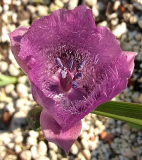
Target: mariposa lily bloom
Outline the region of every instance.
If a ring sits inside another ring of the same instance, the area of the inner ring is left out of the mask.
[[[99,105],[110,100],[124,89],[126,88],[127,82],[133,70],[135,53],[131,52],[123,52],[120,47],[114,35],[105,27],[101,27],[97,28],[91,10],[84,5],[80,5],[73,10],[66,11],[63,9],[57,10],[50,15],[34,21],[30,27],[20,27],[11,33],[9,35],[11,42],[11,48],[16,60],[28,77],[31,83],[32,93],[34,100],[42,106],[43,110],[40,117],[41,128],[42,128],[44,135],[47,140],[55,143],[62,148],[63,148],[67,154],[71,146],[80,134],[81,128],[81,119],[93,110]]]

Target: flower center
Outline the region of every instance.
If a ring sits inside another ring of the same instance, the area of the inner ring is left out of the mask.
[[[67,92],[72,88],[76,89],[77,87],[78,89],[78,85],[76,81],[76,80],[81,79],[83,76],[83,74],[79,71],[82,70],[85,64],[85,60],[82,61],[76,69],[76,70],[71,72],[71,70],[73,66],[73,61],[74,63],[73,59],[70,59],[68,63],[68,68],[64,67],[62,63],[60,58],[56,58],[56,62],[61,69],[60,74],[60,84],[62,88],[65,92]]]

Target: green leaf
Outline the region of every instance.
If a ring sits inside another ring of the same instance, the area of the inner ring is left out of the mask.
[[[142,125],[142,105],[140,104],[132,103],[120,102],[114,101],[111,101],[107,102],[103,104],[102,104],[96,108],[96,109],[92,111],[92,113],[97,114],[103,116],[104,116],[115,119],[131,123],[138,125]]]
[[[42,111],[43,108],[39,106],[40,107],[37,107],[33,109],[30,110],[28,114],[27,119],[28,123],[33,130],[39,130],[40,128],[40,115]]]
[[[142,130],[142,125],[137,125],[132,123],[128,123],[128,125],[132,128],[139,130]]]
[[[0,87],[10,84],[14,84],[17,83],[17,79],[18,78],[9,76],[1,74],[0,75]]]

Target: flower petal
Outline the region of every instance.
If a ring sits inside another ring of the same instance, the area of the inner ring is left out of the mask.
[[[20,49],[20,43],[22,38],[27,31],[29,27],[20,27],[18,28],[12,32],[10,33],[9,34],[10,39],[11,43],[11,46],[12,52],[17,62],[22,69],[26,74],[28,73],[28,69],[27,65],[24,61],[20,59],[19,55]]]
[[[129,65],[127,62],[127,57],[123,54],[118,42],[115,37],[107,28],[103,27],[97,28],[94,22],[94,19],[91,10],[87,9],[84,5],[82,5],[71,11],[66,11],[63,9],[56,11],[52,14],[35,21],[33,23],[24,36],[21,41],[21,49],[19,54],[20,58],[26,62],[29,68],[28,75],[32,85],[32,91],[34,98],[58,123],[63,128],[67,130],[71,128],[76,122],[81,120],[86,115],[94,109],[100,104],[108,101],[126,87],[128,78],[130,77]],[[66,93],[61,92],[60,83],[60,79],[58,75],[59,71],[59,66],[56,62],[56,58],[60,58],[63,66],[67,68],[69,60],[73,58],[73,62],[72,71],[76,69],[81,62],[85,59],[85,64],[81,71],[83,75],[81,79],[77,81],[78,88],[70,90]]]
[[[132,74],[134,67],[134,59],[137,54],[138,53],[132,52],[124,51],[121,53],[127,56],[127,61],[129,69],[129,70],[131,73]]]
[[[56,144],[62,148],[66,153],[67,155],[71,147],[74,142],[78,137],[80,133],[81,129],[81,121],[77,122],[73,127],[68,130],[64,131],[60,125],[58,124],[54,118],[50,116],[46,110],[43,110],[40,117],[41,128],[42,128],[44,135],[47,140]]]

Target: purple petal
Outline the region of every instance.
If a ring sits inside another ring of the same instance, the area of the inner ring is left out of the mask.
[[[124,51],[121,53],[127,56],[127,61],[129,69],[129,70],[131,73],[132,74],[134,67],[134,59],[137,54],[138,53],[132,52]]]
[[[14,56],[17,62],[22,69],[26,74],[28,73],[28,69],[27,65],[24,61],[19,58],[20,47],[20,43],[22,38],[27,31],[29,27],[20,27],[18,28],[12,32],[10,33],[9,34],[10,39],[11,43],[11,49]]]
[[[98,105],[110,100],[116,95],[126,88],[128,78],[130,77],[131,62],[126,55],[123,55],[122,51],[115,37],[107,28],[103,27],[97,28],[94,22],[94,19],[91,10],[87,9],[83,4],[71,11],[66,11],[63,9],[56,11],[52,14],[35,21],[33,23],[24,36],[21,41],[21,48],[19,57],[27,63],[29,69],[28,74],[30,80],[32,84],[32,91],[34,98],[58,123],[63,129],[70,129],[76,122],[81,120],[86,115],[98,106]],[[78,85],[77,89],[72,89],[65,93],[62,90],[60,86],[60,68],[56,61],[56,58],[60,58],[62,65],[66,68],[68,68],[69,60],[73,58],[73,65],[71,71],[75,70],[83,60],[85,60],[85,64],[81,71],[83,75],[82,79],[77,79],[76,82]]]
[[[43,110],[40,117],[41,128],[42,128],[44,135],[47,140],[56,144],[63,149],[66,153],[67,155],[71,147],[74,142],[78,137],[80,133],[81,129],[81,121],[77,122],[73,127],[68,130],[64,131],[62,128],[53,117],[48,114],[46,110]]]

